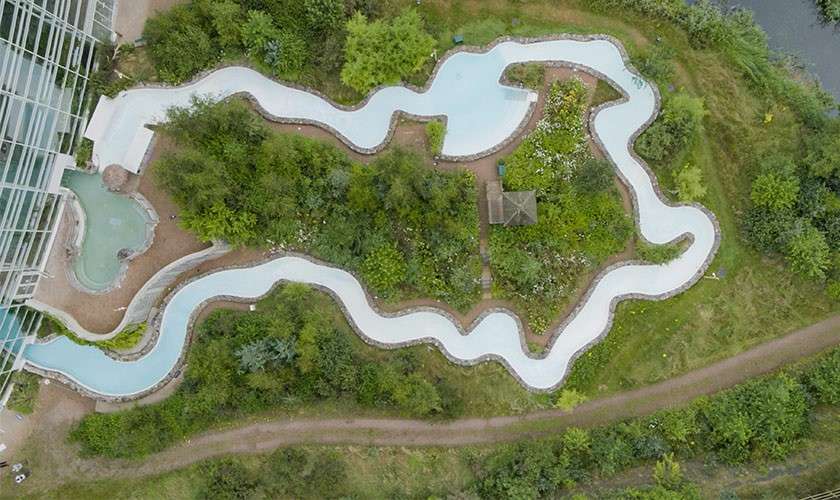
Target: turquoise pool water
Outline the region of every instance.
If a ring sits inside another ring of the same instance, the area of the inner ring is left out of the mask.
[[[469,365],[489,359],[501,361],[528,388],[545,390],[558,387],[575,357],[599,340],[610,327],[614,302],[627,297],[666,297],[697,281],[716,250],[718,232],[712,215],[697,206],[664,204],[648,172],[630,151],[630,140],[658,110],[654,87],[627,68],[621,50],[609,40],[555,40],[532,43],[502,42],[484,54],[458,53],[443,62],[428,92],[420,94],[393,86],[378,91],[365,106],[351,112],[336,109],[315,95],[279,85],[246,68],[227,68],[213,73],[192,87],[130,90],[122,95],[111,110],[113,121],[94,146],[119,152],[121,132],[129,137],[149,119],[143,114],[181,101],[197,90],[225,95],[246,89],[269,111],[279,116],[301,117],[327,124],[365,148],[384,140],[391,115],[396,108],[422,115],[447,114],[448,124],[444,148],[453,154],[484,150],[508,137],[525,115],[528,105],[523,95],[497,83],[506,65],[530,61],[561,61],[588,67],[612,80],[628,98],[599,110],[593,119],[593,130],[608,156],[633,191],[640,232],[650,243],[665,244],[688,234],[692,237],[689,247],[676,259],[661,265],[626,263],[611,267],[598,277],[575,314],[549,335],[555,339],[541,358],[532,358],[524,348],[518,318],[504,310],[491,311],[464,333],[447,315],[433,308],[384,317],[371,307],[360,283],[348,272],[289,255],[250,267],[216,272],[187,283],[171,296],[161,315],[157,343],[147,354],[133,361],[116,361],[94,347],[76,345],[63,336],[49,343],[28,345],[24,355],[29,364],[62,374],[97,393],[114,396],[137,395],[157,385],[174,368],[185,344],[191,316],[204,301],[221,295],[255,299],[268,291],[277,280],[314,284],[332,291],[361,335],[380,344],[397,346],[417,342],[433,342],[451,357]]]
[[[149,234],[152,229],[150,215],[138,202],[127,196],[109,192],[103,184],[100,175],[73,171],[66,171],[62,180],[62,185],[72,190],[76,195],[85,214],[84,234],[80,252],[73,264],[73,270],[78,281],[81,285],[93,291],[104,291],[117,280],[122,266],[118,255],[121,249],[129,249],[133,252],[144,249]]]

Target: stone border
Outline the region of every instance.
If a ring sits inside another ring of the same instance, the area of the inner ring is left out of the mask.
[[[212,246],[182,257],[168,264],[155,273],[138,291],[129,303],[121,321],[115,329],[105,334],[98,334],[90,332],[82,327],[73,317],[64,311],[33,299],[28,300],[25,304],[33,309],[47,313],[59,320],[76,335],[82,339],[95,342],[111,339],[125,329],[128,325],[145,321],[149,325],[154,314],[155,306],[161,292],[167,287],[181,274],[208,260],[216,258],[229,252],[230,248],[227,244],[220,242],[215,242]],[[157,335],[147,327],[147,331],[141,342],[151,345],[156,343]],[[176,275],[167,277],[169,273],[184,265],[188,266]],[[51,336],[44,339],[40,339],[38,343],[47,343],[53,338]],[[115,353],[115,359],[120,359],[127,353]],[[148,352],[144,347],[141,351]],[[156,287],[159,291],[155,292]]]
[[[450,49],[438,59],[424,86],[419,86],[408,83],[393,85],[382,84],[373,88],[356,104],[346,105],[338,103],[320,91],[308,86],[282,80],[264,73],[247,60],[230,61],[200,72],[188,81],[177,85],[161,83],[147,84],[120,92],[119,96],[125,92],[137,89],[174,89],[191,87],[217,71],[230,67],[245,67],[258,73],[263,77],[277,84],[317,96],[339,111],[349,112],[356,111],[366,106],[372,97],[384,88],[399,86],[416,93],[425,93],[430,89],[444,63],[451,57],[460,53],[479,54],[487,53],[502,43],[510,42],[528,44],[541,42],[569,40],[583,42],[602,40],[610,42],[618,48],[629,69],[629,58],[620,42],[610,35],[591,35],[562,34],[537,37],[525,37],[505,36],[498,38],[486,46],[460,45]],[[401,117],[423,122],[439,119],[439,116],[414,115],[400,110],[394,111],[385,137],[381,143],[371,148],[359,147],[345,136],[331,126],[315,120],[291,118],[275,115],[267,111],[250,93],[243,91],[234,93],[225,98],[242,97],[252,103],[259,114],[265,119],[278,123],[315,126],[332,134],[350,149],[360,154],[371,155],[381,152],[389,145]],[[437,155],[438,160],[453,162],[470,162],[493,154],[506,147],[520,136],[530,120],[536,108],[536,103],[531,102],[522,120],[509,136],[492,147],[478,153],[457,156],[447,155]],[[584,67],[560,61],[522,61],[514,64],[522,64],[530,62],[565,67]],[[509,65],[503,69],[499,80],[500,84],[522,92],[535,92],[515,85],[506,84],[505,74]],[[203,94],[212,97],[213,94]]]
[[[661,108],[661,96],[657,86],[645,80],[631,64],[623,45],[616,39],[607,35],[556,35],[547,37],[531,38],[502,37],[491,44],[483,52],[488,51],[500,43],[511,41],[523,43],[558,40],[573,40],[582,41],[605,40],[613,44],[619,51],[625,66],[636,77],[643,80],[651,87],[655,97],[654,109],[649,118],[631,134],[626,145],[631,156],[645,171],[659,200],[668,207],[691,206],[703,212],[714,225],[715,237],[712,249],[694,275],[682,285],[670,291],[655,295],[631,293],[616,296],[610,301],[607,324],[600,334],[572,355],[560,380],[550,388],[538,389],[527,385],[504,358],[496,354],[488,354],[472,360],[462,360],[452,356],[438,339],[426,337],[405,342],[385,344],[372,339],[360,330],[334,291],[317,285],[309,285],[329,294],[337,303],[348,322],[364,342],[381,348],[392,349],[421,344],[433,344],[453,363],[464,366],[471,366],[487,361],[498,361],[528,390],[539,393],[555,391],[561,386],[577,358],[605,337],[611,329],[617,304],[627,299],[663,300],[678,294],[695,284],[705,273],[719,249],[721,235],[718,221],[710,211],[698,203],[671,204],[662,192],[655,175],[647,164],[634,151],[633,144],[638,137],[657,117]],[[502,313],[512,318],[517,326],[521,346],[526,356],[534,360],[546,358],[562,332],[586,304],[600,281],[611,271],[628,265],[649,264],[641,261],[624,261],[606,267],[592,281],[587,291],[564,321],[555,328],[543,352],[534,355],[527,346],[520,318],[507,308],[487,308],[466,328],[447,312],[430,306],[413,307],[396,312],[380,311],[366,289],[361,287],[371,309],[382,317],[397,317],[421,311],[434,312],[450,320],[461,335],[467,335],[489,314]],[[207,299],[194,309],[190,316],[185,337],[178,360],[167,375],[152,387],[138,393],[118,397],[95,394],[93,398],[119,402],[140,398],[160,388],[182,372],[187,348],[195,332],[195,320],[208,303],[219,300],[253,303],[268,295],[277,287],[289,281],[281,279],[276,281],[265,295],[250,299],[220,295]],[[588,67],[561,61],[550,61],[545,63],[585,71],[609,83],[621,93],[621,99],[604,103],[591,110],[589,116],[590,135],[599,147],[606,150],[594,127],[594,119],[601,110],[628,102],[629,95],[611,79]],[[160,324],[166,305],[182,287],[208,274],[204,274],[184,282],[167,296],[150,326],[160,335]],[[640,228],[640,217],[637,194],[625,176],[621,173],[612,157],[606,154],[622,181],[630,187],[635,222]],[[479,52],[472,47],[460,47],[448,52],[438,63],[425,87],[429,87],[445,59],[458,52]],[[296,256],[326,267],[341,269],[305,255],[288,252],[280,255]],[[319,123],[298,120],[286,123],[314,124],[334,133],[346,144],[347,139]],[[692,233],[686,232],[666,244],[676,243],[685,240],[693,242]],[[214,270],[212,274],[231,269],[258,266],[261,262]],[[77,382],[68,385],[89,396],[91,391]],[[398,111],[392,118],[391,129],[383,144],[390,142]],[[44,373],[56,375],[65,382],[69,378],[57,373],[41,369]],[[364,106],[376,89],[356,107]],[[501,148],[518,135],[512,134]],[[342,268],[362,284],[354,274]],[[639,230],[642,240],[649,242]],[[338,109],[343,108],[326,99]],[[311,92],[322,97],[319,92]]]
[[[132,260],[145,253],[154,243],[156,227],[160,220],[156,211],[149,201],[139,192],[124,193],[108,192],[119,196],[123,196],[139,204],[146,214],[149,220],[144,224],[145,232],[145,239],[142,247],[132,253],[124,259],[119,259],[120,267],[113,281],[103,289],[92,289],[83,284],[76,273],[75,266],[82,253],[82,248],[88,226],[86,213],[77,194],[69,188],[62,187],[64,197],[68,200],[71,210],[67,213],[75,223],[70,229],[71,233],[70,241],[66,247],[70,257],[66,259],[65,272],[69,283],[80,292],[93,295],[103,295],[120,288],[127,273],[128,267]],[[91,173],[80,171],[77,171],[85,175],[92,175],[101,177],[101,172]]]

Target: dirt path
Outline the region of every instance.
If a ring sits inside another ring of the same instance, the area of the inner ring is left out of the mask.
[[[306,443],[393,446],[454,446],[509,441],[529,436],[554,432],[569,426],[591,427],[626,418],[649,414],[661,409],[681,405],[698,397],[715,392],[776,369],[840,343],[840,315],[838,315],[708,366],[659,383],[584,403],[570,412],[547,410],[520,416],[507,416],[487,418],[467,418],[441,423],[391,418],[305,419],[269,419],[239,427],[204,434],[141,461],[84,460],[77,457],[63,461],[62,466],[98,476],[153,474],[182,467],[207,458],[230,453],[257,453],[269,451],[281,446]],[[73,452],[61,453],[67,459]]]

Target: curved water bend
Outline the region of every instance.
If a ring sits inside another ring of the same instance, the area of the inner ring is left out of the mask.
[[[593,130],[634,193],[641,234],[653,243],[663,244],[689,233],[692,239],[689,248],[675,260],[663,265],[624,264],[602,274],[572,318],[561,328],[544,359],[531,358],[523,348],[517,319],[505,312],[493,312],[483,317],[466,336],[446,315],[431,309],[387,318],[372,309],[360,284],[350,273],[289,255],[249,268],[220,271],[190,282],[172,296],[162,315],[159,341],[146,356],[131,362],[115,361],[95,348],[79,346],[62,337],[47,344],[28,346],[25,356],[30,364],[65,375],[92,391],[105,395],[122,396],[144,392],[163,380],[177,362],[185,342],[191,316],[205,300],[221,295],[255,298],[267,292],[279,280],[316,284],[333,292],[361,334],[377,342],[394,345],[418,341],[436,341],[452,358],[468,363],[490,358],[499,359],[531,389],[549,389],[560,384],[574,356],[603,335],[610,325],[613,301],[630,295],[652,297],[667,296],[694,282],[713,254],[717,244],[716,227],[711,215],[693,206],[667,206],[661,201],[646,169],[630,154],[629,141],[657,111],[656,92],[627,68],[620,50],[606,39],[585,42],[564,40],[526,44],[503,42],[484,54],[456,54],[443,64],[427,95],[431,95],[446,75],[493,77],[494,86],[504,67],[511,63],[535,60],[564,61],[587,66],[611,79],[628,97],[627,101],[601,109],[593,119]],[[484,108],[505,107],[506,103],[484,99]],[[454,108],[447,114],[450,124],[460,108]],[[390,91],[415,96],[423,95],[403,89]],[[384,89],[372,97],[372,102],[391,89]]]

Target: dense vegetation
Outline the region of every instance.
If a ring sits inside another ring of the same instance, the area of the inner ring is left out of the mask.
[[[404,415],[417,417],[456,416],[463,408],[457,392],[444,381],[434,379],[427,374],[412,351],[401,350],[383,359],[375,349],[363,347],[330,297],[301,285],[286,285],[258,303],[257,312],[215,311],[199,327],[196,339],[189,349],[184,380],[174,394],[162,402],[117,413],[88,415],[71,433],[72,438],[81,443],[84,454],[114,457],[135,457],[162,450],[180,439],[237,417],[273,409],[293,409],[307,403],[339,398],[354,401],[363,408],[391,408]]]
[[[40,377],[29,372],[22,371],[14,373],[12,377],[12,381],[15,385],[13,390],[6,405],[7,408],[22,414],[29,414],[33,412],[40,387],[39,383]]]
[[[536,91],[542,90],[543,85],[545,78],[545,65],[538,63],[526,63],[522,64],[515,64],[507,68],[505,72],[505,76],[508,81]]]
[[[436,45],[435,41],[423,28],[423,22],[415,10],[408,10],[390,21],[377,20],[369,23],[364,15],[358,12],[347,23],[347,37],[345,51],[346,62],[341,72],[341,78],[343,82],[361,93],[365,93],[372,88],[384,84],[397,84],[405,77],[420,70],[431,55]]]
[[[670,453],[687,458],[705,454],[708,460],[736,464],[752,461],[779,460],[789,455],[809,432],[814,403],[836,405],[840,397],[840,350],[836,349],[821,357],[801,372],[784,372],[767,378],[755,380],[709,398],[702,398],[686,408],[656,413],[652,416],[627,421],[589,431],[575,428],[567,430],[559,437],[510,445],[490,454],[481,465],[476,486],[480,496],[487,498],[531,498],[550,497],[596,473],[608,476],[643,461],[666,457]]]
[[[182,209],[182,224],[205,240],[224,239],[236,245],[268,246],[304,252],[358,273],[374,295],[392,300],[421,296],[439,299],[458,308],[467,308],[477,300],[480,270],[475,180],[467,171],[443,172],[428,168],[416,154],[398,150],[386,152],[368,165],[354,163],[336,147],[300,136],[271,133],[243,102],[231,101],[219,103],[203,100],[188,108],[172,109],[162,132],[177,143],[179,149],[162,157],[153,167],[160,182]]]
[[[161,80],[170,83],[180,83],[189,79],[200,71],[225,59],[236,60],[246,56],[256,65],[268,73],[288,79],[299,80],[314,66],[336,71],[341,67],[343,47],[345,36],[344,25],[347,14],[345,2],[337,0],[275,1],[219,1],[195,0],[189,3],[177,5],[149,19],[145,26],[143,35],[148,45],[149,55]]]
[[[824,20],[828,22],[833,22],[840,23],[840,0],[816,0],[816,3]]]
[[[432,56],[437,42],[424,29],[422,18],[414,10],[403,10],[390,3],[365,0],[193,0],[159,13],[147,21],[143,33],[157,77],[168,83],[178,84],[188,80],[203,70],[223,62],[240,62],[245,59],[265,73],[287,80],[333,89],[339,101],[354,101],[376,85],[396,83],[421,69]]]
[[[437,155],[441,153],[446,130],[445,124],[440,120],[432,120],[426,124],[425,129],[427,145],[428,145],[430,151],[433,155]]]
[[[498,295],[515,301],[527,315],[527,320],[535,331],[542,332],[579,288],[578,281],[583,273],[594,269],[609,256],[622,250],[632,233],[632,222],[624,212],[619,195],[613,185],[612,167],[604,161],[593,159],[587,139],[584,115],[588,101],[586,88],[578,78],[552,84],[547,97],[544,114],[534,131],[506,159],[506,172],[502,180],[506,191],[536,191],[538,219],[535,225],[516,227],[492,226],[490,237],[491,265]]]
[[[828,291],[840,298],[840,118],[830,118],[826,113],[833,100],[823,93],[795,83],[772,64],[764,33],[754,24],[748,11],[736,10],[727,16],[710,3],[703,0],[692,6],[665,0],[634,2],[623,0],[603,0],[597,3],[605,7],[622,7],[674,22],[686,29],[691,45],[701,48],[714,47],[733,60],[749,81],[757,94],[765,96],[772,104],[762,117],[764,125],[769,127],[775,116],[773,105],[780,102],[790,107],[798,121],[786,123],[786,135],[760,139],[745,138],[754,143],[745,162],[754,179],[750,194],[751,204],[746,209],[741,222],[748,239],[758,249],[766,253],[783,255],[792,270],[810,279],[828,282]],[[676,169],[682,167],[682,157],[702,132],[703,102],[680,91],[665,94],[661,116],[638,140],[636,150],[648,160]],[[656,47],[635,59],[641,70],[665,87],[675,73],[671,60],[675,53],[666,47]],[[697,198],[699,170],[687,179],[694,185],[691,196],[678,195],[682,199]],[[739,139],[744,140],[744,130],[731,130]],[[676,182],[685,186],[685,179]]]
[[[653,486],[594,493],[575,498],[700,499],[700,490],[688,480],[677,460],[704,464],[699,474],[714,482],[713,472],[725,466],[737,466],[741,477],[750,463],[765,467],[761,477],[766,480],[766,467],[797,452],[808,440],[822,412],[831,423],[826,430],[836,444],[836,412],[840,399],[840,349],[834,349],[806,363],[698,400],[684,408],[658,412],[652,415],[587,429],[573,427],[549,437],[484,448],[442,449],[337,448],[338,452],[322,447],[281,449],[261,457],[238,456],[207,461],[175,474],[186,477],[191,488],[210,498],[263,496],[304,498],[384,496],[402,498],[468,497],[493,498],[553,498],[574,492],[642,464],[652,464]],[[173,487],[170,477],[154,483]],[[404,456],[402,464],[394,457]],[[136,487],[127,490],[138,495]]]
[[[722,280],[703,280],[681,295],[663,302],[629,301],[620,304],[610,335],[575,363],[570,384],[588,395],[619,390],[667,378],[740,351],[755,344],[820,319],[838,309],[823,291],[826,284],[785,271],[778,262],[745,244],[745,214],[750,211],[751,180],[759,175],[755,170],[757,153],[773,145],[793,152],[828,120],[825,111],[833,101],[802,75],[792,78],[789,64],[769,51],[763,34],[745,11],[722,12],[708,2],[686,3],[675,0],[563,0],[558,3],[537,0],[511,3],[448,2],[378,1],[348,2],[343,23],[358,9],[370,20],[391,20],[406,7],[416,8],[427,30],[436,40],[439,55],[453,46],[452,35],[462,34],[467,45],[484,45],[504,35],[537,36],[565,32],[606,33],[617,37],[627,49],[635,66],[658,83],[665,100],[674,92],[702,98],[706,111],[698,137],[671,162],[650,162],[665,193],[677,196],[676,174],[689,165],[702,172],[703,203],[716,214],[723,232],[722,244],[711,270],[727,272]],[[339,102],[356,102],[362,97],[340,81],[345,27],[334,36],[318,37],[308,46],[313,52],[297,80],[312,85]],[[288,9],[268,5],[284,5],[284,1],[247,1],[247,8],[278,12],[275,23],[297,31],[305,18],[285,15],[305,2],[297,2]],[[822,250],[818,238],[802,238],[795,250],[806,256],[809,249]],[[433,66],[429,61],[420,72],[406,78],[411,82],[423,86]],[[142,81],[143,70],[120,63],[120,71]],[[840,293],[832,268],[825,270],[829,291]],[[319,62],[318,52],[325,47],[334,47],[323,51],[333,62]],[[142,57],[148,51],[144,47],[131,57]],[[512,395],[507,391],[496,394],[500,400]],[[517,394],[519,403],[529,399]],[[235,58],[226,50],[224,59]]]

